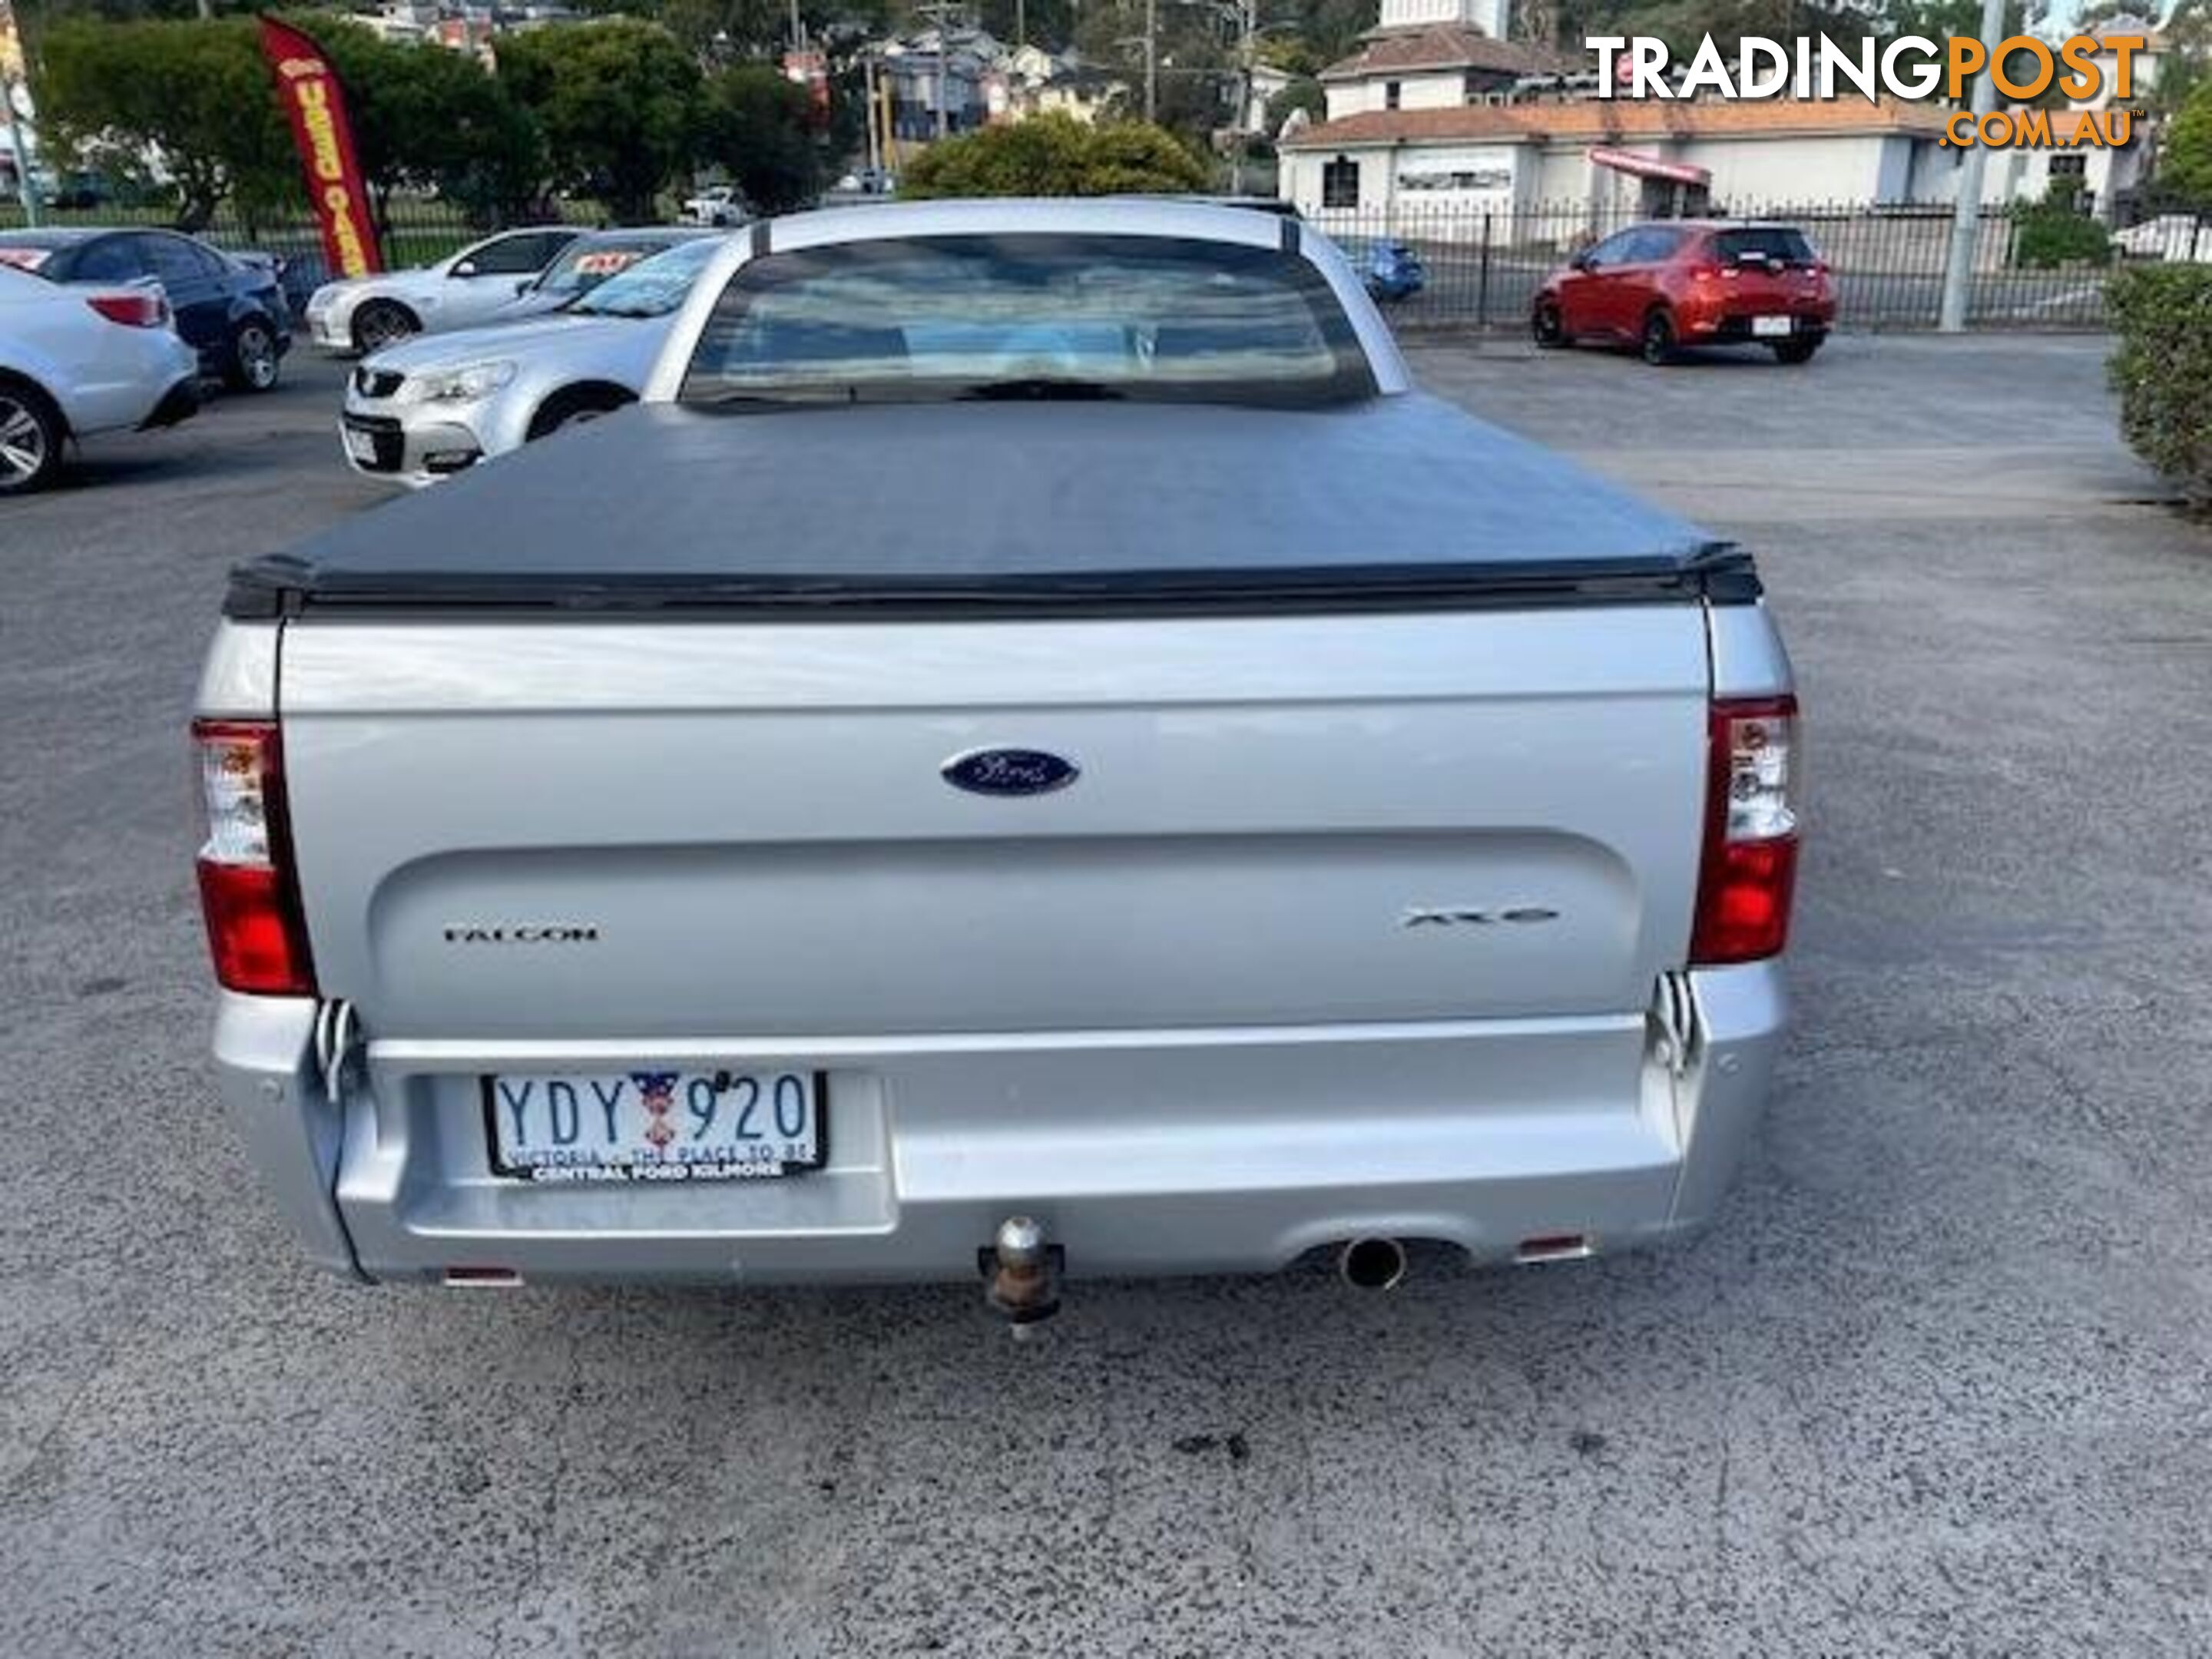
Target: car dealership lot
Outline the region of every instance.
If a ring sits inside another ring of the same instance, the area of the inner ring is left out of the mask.
[[[1673,1255],[1479,1276],[1425,1261],[1395,1297],[1357,1297],[1320,1272],[1273,1281],[1073,1285],[1065,1316],[1026,1349],[985,1322],[979,1291],[443,1293],[348,1289],[299,1263],[218,1116],[202,1056],[208,992],[191,896],[183,719],[224,566],[381,499],[337,458],[335,368],[297,361],[270,398],[220,401],[177,432],[96,446],[56,494],[0,507],[9,601],[0,611],[0,827],[13,879],[0,909],[1,1109],[15,1164],[0,1208],[0,1652],[1291,1654],[2201,1653],[2212,1638],[2199,1492],[2212,1483],[2212,1223],[2204,1206],[2212,920],[2203,758],[2212,747],[2212,535],[2174,520],[2114,441],[2094,339],[1840,339],[1804,370],[1748,353],[1662,371],[1603,354],[1438,340],[1413,354],[1430,384],[1754,544],[1789,629],[1808,713],[1814,830],[1793,968],[1801,1019],[1768,1126],[1718,1230]]]

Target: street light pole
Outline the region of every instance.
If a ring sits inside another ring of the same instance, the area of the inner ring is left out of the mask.
[[[1984,148],[1978,141],[1966,147],[1958,179],[1954,218],[1939,309],[1939,331],[1955,333],[1965,331],[1979,227],[1986,155]],[[1978,122],[1993,108],[1996,98],[1995,73],[2003,33],[2004,0],[1984,0],[1980,33],[1988,57],[1984,71],[1973,88],[1970,107]]]

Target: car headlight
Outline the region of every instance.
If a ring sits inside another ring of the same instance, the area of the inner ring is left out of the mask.
[[[489,396],[513,381],[517,366],[511,361],[494,361],[409,377],[396,398],[401,403],[473,401]]]

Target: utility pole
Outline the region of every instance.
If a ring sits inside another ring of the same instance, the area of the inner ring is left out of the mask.
[[[1258,0],[1239,0],[1236,9],[1238,26],[1237,96],[1231,131],[1232,162],[1231,187],[1232,194],[1241,195],[1243,191],[1243,167],[1249,136],[1247,125],[1252,103],[1255,46],[1258,31]]]
[[[804,49],[805,40],[803,21],[801,17],[799,0],[790,0],[790,29],[792,50],[795,52]],[[210,0],[200,0],[204,7]]]
[[[871,44],[862,53],[866,120],[867,178],[872,189],[879,185],[883,173],[881,149],[879,145],[878,125],[878,115],[875,53]]]
[[[1953,224],[1940,303],[1939,331],[1954,333],[1965,331],[1979,229],[1986,151],[1978,141],[1966,148],[1959,174]],[[1981,37],[1989,58],[1972,89],[1970,108],[1977,119],[1990,112],[1996,100],[1995,71],[2004,28],[2004,0],[1983,0]]]
[[[1144,35],[1145,66],[1144,104],[1145,118],[1148,123],[1156,122],[1158,106],[1158,0],[1146,0]]]
[[[915,8],[917,14],[929,20],[936,31],[934,88],[936,137],[942,140],[949,132],[949,100],[947,34],[949,18],[963,9],[958,0],[929,0]]]

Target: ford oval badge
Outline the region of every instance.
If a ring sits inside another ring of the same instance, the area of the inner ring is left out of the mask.
[[[1073,762],[1049,752],[1022,748],[989,748],[957,755],[944,763],[940,775],[954,787],[971,793],[995,796],[1042,795],[1066,787],[1079,776],[1079,769]]]

